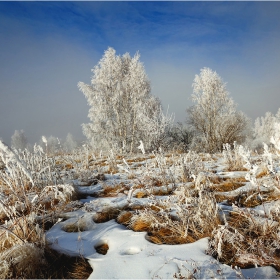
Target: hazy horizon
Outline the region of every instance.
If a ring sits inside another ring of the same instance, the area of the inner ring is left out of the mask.
[[[0,136],[8,145],[15,130],[24,130],[30,143],[38,142],[42,135],[58,137],[64,139],[69,132],[77,139],[84,139],[81,124],[89,122],[87,116],[89,108],[85,98],[76,86],[79,81],[89,83],[92,75],[91,69],[98,63],[104,52],[109,46],[114,48],[119,55],[128,52],[132,55],[139,51],[152,87],[151,93],[160,98],[165,109],[175,113],[177,121],[184,121],[186,117],[186,108],[192,105],[191,99],[192,85],[195,74],[199,74],[201,68],[208,67],[217,72],[227,84],[227,88],[239,109],[254,121],[256,117],[263,116],[267,110],[275,114],[280,106],[280,81],[279,77],[280,69],[280,2],[53,2],[26,2],[0,2],[0,120]]]

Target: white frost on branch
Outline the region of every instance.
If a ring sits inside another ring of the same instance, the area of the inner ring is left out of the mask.
[[[121,56],[116,54],[116,51],[112,48],[108,48],[99,62],[92,70],[93,74],[90,85],[80,82],[78,84],[79,90],[83,92],[90,107],[88,115],[90,123],[82,125],[84,134],[91,142],[96,149],[105,149],[110,150],[115,143],[117,143],[118,149],[127,152],[131,152],[135,150],[138,142],[142,139],[145,143],[146,148],[153,144],[155,137],[159,138],[158,133],[164,132],[165,121],[162,116],[160,100],[151,95],[151,87],[143,65],[140,61],[140,54],[137,52],[133,58],[127,53]]]
[[[136,148],[140,149],[143,154],[145,154],[145,151],[143,142],[140,140],[140,145]]]
[[[226,85],[217,73],[208,68],[204,68],[200,70],[200,75],[196,75],[194,81],[192,99],[195,104],[187,110],[189,115],[189,122],[197,134],[194,141],[196,148],[212,153],[222,150],[224,143],[233,144],[235,140],[237,143],[243,141],[245,138],[245,134],[248,124],[248,119],[243,113],[236,110],[236,105],[226,89]]]

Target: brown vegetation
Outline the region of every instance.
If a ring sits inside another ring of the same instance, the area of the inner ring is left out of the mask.
[[[116,219],[118,216],[121,210],[113,208],[108,208],[110,209],[107,209],[102,212],[97,212],[93,219],[95,223],[103,223],[113,219]]]
[[[129,190],[129,188],[131,188],[123,183],[119,183],[121,184],[113,185],[107,185],[103,186],[103,190],[101,194],[102,197],[114,197],[118,195],[120,193],[124,193],[124,192]]]
[[[255,207],[262,204],[266,202],[272,201],[280,199],[280,195],[279,193],[274,191],[275,190],[267,189],[269,190],[264,190],[260,191],[256,190],[243,191],[239,193],[234,196],[229,196],[226,194],[221,194],[217,193],[216,192],[215,197],[218,203],[219,202],[226,200],[228,201],[226,202],[230,205],[234,204],[240,207]]]
[[[109,250],[109,248],[108,244],[104,243],[95,247],[96,252],[103,255],[106,255],[108,250]]]
[[[243,268],[254,267],[255,265],[262,266],[270,265],[274,267],[280,272],[280,257],[279,253],[280,247],[278,232],[279,228],[278,223],[264,219],[257,218],[255,217],[247,211],[238,210],[237,212],[231,212],[228,220],[228,224],[213,231],[210,240],[210,246],[208,253],[217,258],[221,262],[226,264]]]
[[[117,220],[117,222],[126,226],[128,225],[133,214],[131,211],[122,211],[118,216],[116,220]]]
[[[211,190],[218,192],[226,192],[235,190],[245,185],[246,181],[247,182],[245,178],[229,178],[225,179],[219,178],[218,182],[218,184],[216,180],[215,183],[211,186],[210,187]]]

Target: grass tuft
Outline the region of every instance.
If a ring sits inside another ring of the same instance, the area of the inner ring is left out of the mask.
[[[217,258],[221,262],[226,264],[243,268],[247,268],[255,266],[267,266],[271,265],[280,271],[280,257],[278,253],[280,250],[279,228],[278,223],[254,216],[248,211],[237,209],[237,212],[230,212],[230,217],[227,223],[212,232],[210,239],[208,253]]]
[[[150,223],[141,219],[134,219],[134,220],[130,222],[129,227],[130,228],[134,231],[139,232],[145,231],[149,231],[150,225]]]
[[[115,208],[109,208],[101,212],[97,212],[93,219],[95,223],[103,223],[113,219],[116,219],[118,216],[120,212],[120,210]]]
[[[128,225],[131,219],[131,218],[133,215],[131,211],[122,211],[118,216],[116,220],[117,220],[117,222],[126,226]]]
[[[104,244],[99,245],[95,247],[96,252],[103,255],[106,255],[109,249],[109,248],[108,244],[104,243]]]

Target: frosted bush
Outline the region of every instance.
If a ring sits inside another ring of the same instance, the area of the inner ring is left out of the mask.
[[[189,151],[188,153],[181,157],[182,177],[183,177],[185,181],[189,181],[202,171],[204,170],[204,165],[203,165],[201,157],[195,152],[193,151]]]
[[[230,144],[226,143],[227,144],[223,144],[223,156],[228,166],[228,169],[231,171],[237,170],[241,170],[244,168],[244,164],[247,162],[243,162],[249,157],[250,153],[248,155],[248,150],[244,150],[246,149],[241,145],[238,145],[235,141],[233,144],[233,149],[232,149]]]
[[[69,185],[58,185],[54,186],[45,186],[38,197],[39,202],[40,200],[51,199],[49,200],[55,199],[57,200],[66,202],[69,201],[74,191],[74,190],[73,186]],[[32,202],[35,203],[35,201]]]
[[[7,146],[0,141],[0,155],[4,163],[6,168],[0,172],[0,179],[1,183],[0,188],[0,192],[5,192],[5,195],[0,195],[0,214],[7,217],[15,223],[18,223],[21,216],[26,216],[27,218],[33,213],[34,213],[43,219],[46,214],[46,209],[50,212],[54,210],[52,207],[57,204],[61,205],[67,203],[70,199],[75,189],[70,184],[60,184],[63,183],[58,170],[56,170],[55,164],[55,160],[47,157],[39,146],[35,145],[34,148],[34,154],[27,150],[21,151],[14,150],[14,152]]]
[[[27,180],[31,182],[32,186],[34,183],[30,173],[23,162],[22,162],[12,150],[0,140],[0,156],[7,170],[7,171],[2,172],[7,176],[4,176],[4,179],[7,183],[7,177],[8,175],[9,176],[15,180],[17,180],[20,175],[24,176]],[[8,183],[9,187],[10,186],[12,185]]]

